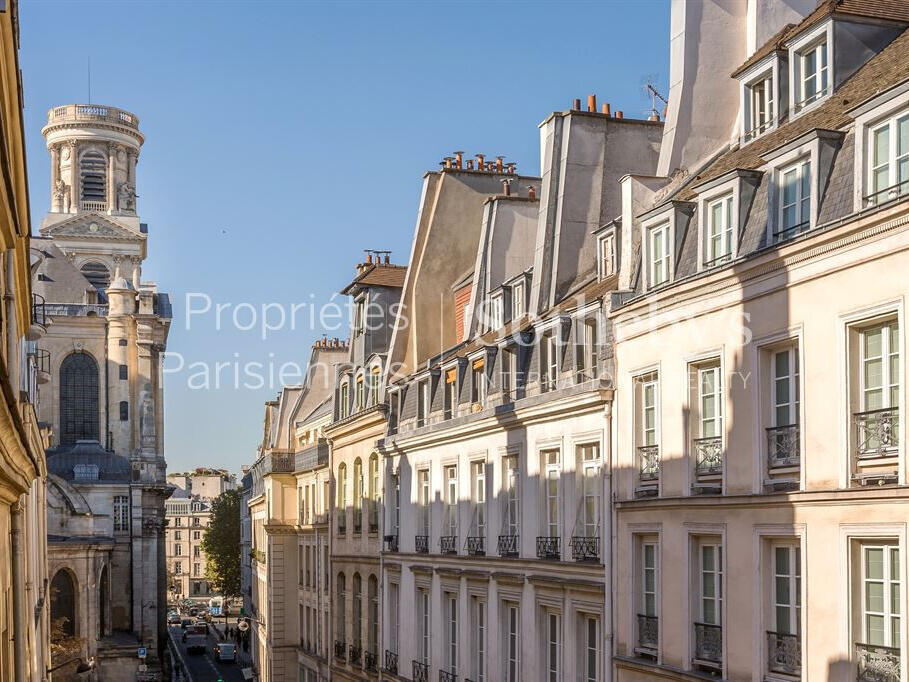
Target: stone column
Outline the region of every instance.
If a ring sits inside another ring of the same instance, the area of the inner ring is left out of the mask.
[[[60,160],[60,146],[55,144],[51,146],[51,185],[52,203],[51,212],[61,212],[63,209],[62,205],[63,199],[56,194],[57,182],[59,180]]]
[[[116,172],[116,161],[117,151],[120,146],[115,143],[108,143],[108,170],[107,185],[108,207],[108,215],[118,211],[119,207],[117,203]]]
[[[77,146],[75,138],[67,141],[70,151],[70,171],[71,175],[70,182],[70,212],[77,212],[80,207],[79,198],[80,194],[79,169],[79,165],[77,157]]]

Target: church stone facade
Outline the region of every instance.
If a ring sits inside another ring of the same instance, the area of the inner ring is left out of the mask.
[[[161,679],[161,657],[164,645],[166,598],[165,559],[165,502],[173,488],[167,484],[163,446],[163,396],[162,363],[171,317],[169,298],[141,276],[147,247],[147,228],[138,218],[136,200],[136,164],[144,138],[135,115],[118,108],[94,105],[65,105],[50,110],[43,131],[51,157],[51,204],[32,248],[38,256],[33,290],[45,299],[49,325],[41,347],[50,381],[44,386],[38,419],[50,428],[48,512],[49,572],[52,588],[51,620],[65,618],[64,631],[79,640],[84,655],[97,657],[99,680]],[[137,646],[147,647],[147,659],[137,659]]]

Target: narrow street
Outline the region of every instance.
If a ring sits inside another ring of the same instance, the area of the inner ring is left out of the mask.
[[[185,682],[240,682],[244,680],[242,669],[248,666],[248,657],[236,662],[220,662],[216,661],[213,648],[218,641],[217,629],[211,628],[208,638],[208,645],[204,654],[189,654],[182,640],[182,631],[179,625],[175,625],[168,628],[171,637],[177,649],[179,658],[184,670],[188,672],[188,676],[174,677]],[[241,657],[243,652],[237,652]]]

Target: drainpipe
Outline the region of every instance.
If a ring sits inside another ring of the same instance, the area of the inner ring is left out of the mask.
[[[615,545],[614,539],[615,527],[614,517],[613,482],[612,402],[612,395],[604,405],[604,437],[606,452],[605,461],[607,465],[605,475],[606,494],[605,498],[608,502],[608,513],[606,517],[606,531],[604,535],[604,557],[608,557],[608,578],[605,593],[605,614],[609,621],[609,629],[605,636],[604,651],[606,664],[604,682],[612,682],[613,676],[613,649],[616,618],[614,612],[614,592],[616,588],[616,561],[613,553]]]
[[[22,566],[23,555],[22,540],[22,503],[18,500],[11,508],[11,536],[12,558],[11,566],[12,570],[13,606],[13,619],[15,630],[15,645],[14,657],[15,679],[24,682],[29,679],[27,672],[27,665],[26,636],[28,619],[25,613],[25,606],[24,601],[25,587]]]

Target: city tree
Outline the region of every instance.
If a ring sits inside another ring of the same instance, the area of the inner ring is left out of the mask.
[[[240,568],[240,493],[236,490],[228,490],[217,497],[212,504],[210,521],[202,539],[202,548],[206,555],[206,563],[205,576],[214,590],[226,598],[239,597],[241,593]]]

